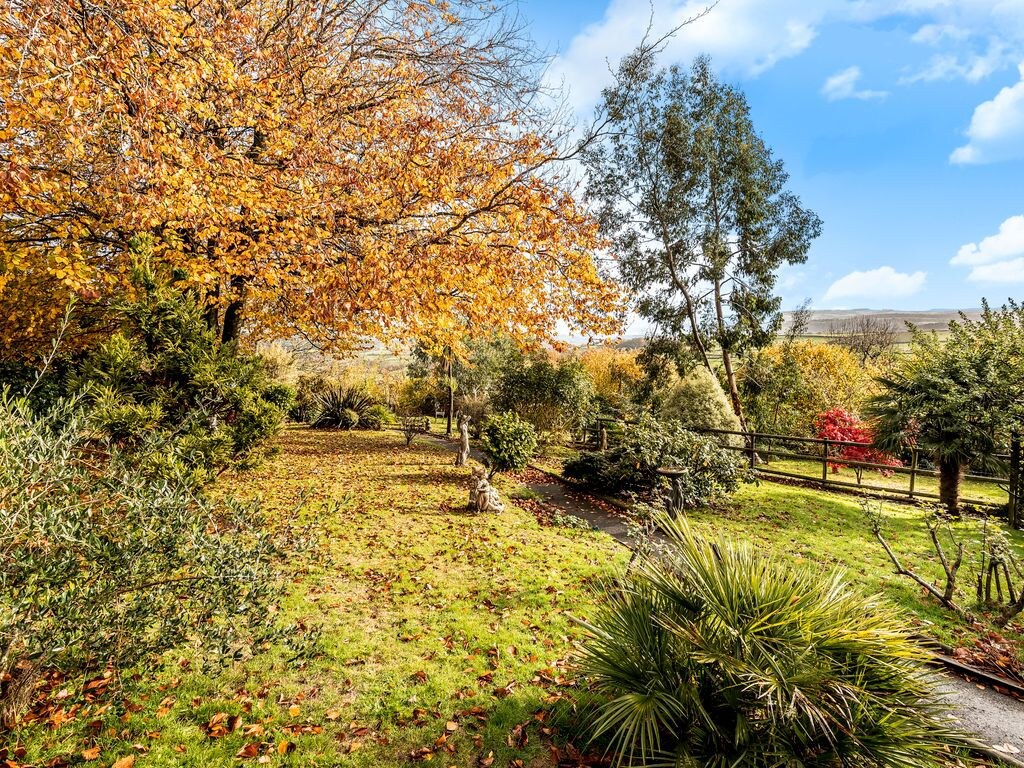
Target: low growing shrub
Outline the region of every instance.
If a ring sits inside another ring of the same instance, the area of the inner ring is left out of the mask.
[[[741,426],[729,400],[716,376],[703,366],[697,366],[685,376],[672,385],[665,395],[660,412],[661,418],[677,421],[685,427],[698,430],[709,429],[732,431],[740,431]],[[742,439],[734,436],[734,443],[742,445]]]
[[[644,416],[635,424],[627,425],[619,442],[605,452],[584,453],[565,464],[564,475],[593,489],[611,493],[652,491],[664,485],[666,480],[656,472],[661,466],[685,470],[678,478],[685,505],[689,507],[708,503],[734,490],[747,475],[737,455],[722,447],[715,439],[686,430],[676,422],[661,422],[650,416]]]
[[[621,581],[610,586],[582,652],[582,671],[598,698],[583,712],[590,735],[607,746],[618,766],[714,765],[753,768],[787,765],[828,768],[840,765],[921,767],[947,764],[958,741],[935,694],[923,651],[889,605],[853,592],[838,574],[827,575],[760,552],[751,545],[724,538],[703,539],[691,531],[684,520],[658,519],[668,544],[644,555]]]
[[[376,430],[381,430],[394,425],[397,423],[397,418],[393,412],[386,406],[381,404],[377,404],[368,408],[358,419],[358,426],[365,429]]]
[[[359,413],[355,409],[349,408],[344,408],[340,414],[337,426],[342,429],[351,430],[357,427],[360,423]]]
[[[110,665],[122,669],[187,642],[228,657],[247,652],[269,629],[274,545],[262,531],[258,509],[227,502],[214,503],[198,492],[190,478],[181,474],[182,463],[171,461],[163,475],[152,472],[151,454],[162,455],[181,447],[158,433],[126,454],[112,438],[98,441],[79,407],[66,403],[39,417],[24,403],[0,393],[0,488],[4,489],[0,513],[0,665],[0,717],[3,727],[13,727],[31,699],[34,683],[49,668],[74,676]]]
[[[490,417],[482,432],[481,445],[492,475],[498,472],[509,471],[517,471],[525,468],[537,447],[537,434],[532,425],[513,413],[503,413]]]

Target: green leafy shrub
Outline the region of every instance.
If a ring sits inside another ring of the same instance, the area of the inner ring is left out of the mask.
[[[314,375],[302,375],[297,378],[295,400],[288,413],[288,417],[292,421],[300,423],[313,423],[319,414],[317,400],[320,394],[328,389],[331,383],[328,378],[319,374]]]
[[[663,516],[658,521],[668,538],[665,548],[642,556],[638,566],[607,591],[607,601],[593,621],[593,634],[583,643],[582,670],[598,697],[584,714],[592,737],[607,744],[618,766],[714,765],[757,768],[786,765],[828,768],[838,765],[921,767],[948,763],[956,739],[934,694],[922,651],[890,607],[852,591],[837,574],[829,575],[763,554],[750,545],[723,538],[708,540],[696,536],[683,520],[672,521]]]
[[[265,455],[267,441],[277,432],[292,401],[292,388],[271,381],[260,357],[241,352],[234,344],[221,344],[205,322],[201,309],[191,297],[142,273],[137,278],[140,298],[117,308],[121,329],[76,360],[63,375],[65,395],[81,393],[92,406],[91,423],[102,435],[116,442],[119,450],[129,452],[148,441],[155,432],[163,433],[182,447],[173,452],[198,481],[208,481],[223,469],[251,467]]]
[[[481,395],[463,395],[458,398],[457,411],[470,417],[470,434],[475,438],[480,438],[483,428],[491,414],[491,405],[488,397]]]
[[[279,382],[273,382],[263,391],[263,399],[270,404],[276,407],[284,413],[289,413],[295,405],[297,396],[296,388],[291,385]]]
[[[0,680],[0,713],[5,727],[12,727],[30,699],[33,684],[44,670],[55,668],[71,676],[111,664],[120,669],[187,642],[228,655],[245,652],[268,628],[274,546],[262,532],[259,510],[229,502],[214,503],[197,492],[191,478],[180,473],[183,463],[171,461],[165,474],[152,473],[150,456],[165,456],[181,446],[159,431],[126,454],[114,438],[97,439],[80,407],[67,403],[39,417],[26,404],[0,396],[0,488],[4,488],[0,516],[5,534],[0,538]]]
[[[722,447],[717,440],[685,429],[677,422],[662,422],[644,415],[637,423],[627,425],[619,442],[607,451],[600,453],[585,453],[565,464],[564,475],[593,489],[608,492],[649,491],[664,485],[665,481],[656,471],[662,466],[684,470],[677,479],[687,507],[708,503],[736,489],[738,483],[746,478],[742,463],[734,453]]]
[[[517,471],[525,468],[537,447],[537,435],[532,425],[513,413],[504,413],[490,417],[482,432],[481,446],[492,474],[505,471]]]
[[[567,431],[581,429],[593,410],[594,388],[586,369],[579,360],[571,359],[553,362],[541,353],[529,356],[517,355],[508,358],[496,383],[491,403],[494,410],[500,412],[514,412],[532,425],[539,436],[548,439]]]
[[[364,429],[379,430],[395,425],[397,422],[397,418],[393,412],[386,406],[381,404],[375,404],[367,409],[358,420],[358,425]]]
[[[363,389],[356,387],[345,387],[335,384],[329,384],[315,395],[315,407],[316,415],[311,422],[311,426],[318,428],[335,428],[352,429],[357,426],[365,413],[376,404],[372,397]]]
[[[732,431],[740,431],[740,423],[719,381],[706,367],[698,366],[670,387],[664,397],[660,412],[662,419],[677,421],[685,427],[693,429],[714,429]]]

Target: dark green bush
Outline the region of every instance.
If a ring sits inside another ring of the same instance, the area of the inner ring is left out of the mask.
[[[490,417],[482,432],[481,446],[492,474],[505,471],[517,471],[526,467],[537,446],[537,435],[532,425],[513,413],[504,413]]]
[[[583,727],[612,753],[619,766],[730,766],[737,768],[868,766],[928,767],[956,762],[948,746],[958,742],[935,695],[924,652],[890,606],[851,590],[838,574],[828,575],[781,558],[766,556],[749,544],[722,538],[708,540],[696,536],[683,520],[673,521],[663,516],[657,521],[666,534],[666,545],[644,555],[621,581],[611,585],[583,648],[582,671],[598,699],[583,711]]]
[[[656,471],[661,467],[671,467],[685,470],[679,477],[679,484],[687,507],[704,504],[734,490],[746,474],[736,454],[722,448],[716,440],[685,429],[676,422],[661,422],[650,416],[643,416],[637,423],[626,426],[619,442],[604,453],[585,453],[565,464],[564,475],[593,489],[607,492],[650,491],[665,485],[665,480]]]
[[[154,433],[161,433],[178,446],[173,453],[197,481],[206,481],[225,469],[250,467],[265,455],[267,441],[278,431],[293,396],[290,388],[271,381],[259,356],[243,353],[233,344],[222,344],[206,324],[201,308],[188,295],[144,275],[137,277],[139,298],[116,308],[121,329],[71,364],[61,375],[65,395],[81,393],[92,406],[91,423],[104,436],[114,441],[121,452],[130,452],[150,439]]]
[[[310,424],[316,428],[332,428],[353,429],[358,425],[366,412],[376,404],[373,398],[363,389],[356,387],[345,387],[337,384],[329,383],[324,389],[316,394],[314,400],[315,415]]]
[[[258,509],[227,502],[214,503],[198,492],[183,463],[171,458],[181,445],[159,429],[125,453],[120,436],[98,439],[90,423],[96,417],[69,403],[37,417],[25,403],[0,394],[0,487],[4,489],[0,513],[4,535],[0,537],[0,680],[0,711],[4,726],[11,727],[27,704],[34,683],[45,669],[57,669],[72,676],[110,664],[120,669],[187,642],[228,655],[246,652],[267,631],[275,547],[262,531]],[[121,410],[126,433],[149,421],[148,406],[125,406]],[[165,473],[150,471],[163,462]]]
[[[364,429],[377,430],[381,430],[394,425],[397,423],[397,418],[393,412],[386,406],[381,404],[375,404],[367,409],[358,420],[358,426]]]

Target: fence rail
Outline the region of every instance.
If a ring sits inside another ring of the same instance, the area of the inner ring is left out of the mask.
[[[693,429],[697,433],[738,438],[743,444],[726,444],[722,447],[745,455],[750,469],[766,479],[778,478],[795,479],[826,488],[863,491],[879,495],[917,500],[936,500],[940,499],[934,480],[941,475],[938,471],[921,466],[922,454],[917,448],[911,449],[909,465],[894,466],[842,457],[840,452],[846,448],[868,449],[872,447],[870,443],[718,429]],[[1020,439],[1015,436],[1009,454],[994,454],[990,457],[1004,462],[1008,468],[1008,477],[971,473],[961,476],[967,487],[961,487],[960,503],[1005,511],[1012,525],[1019,527],[1024,509],[1024,499],[1020,498],[1022,453]],[[608,445],[608,435],[605,427],[617,422],[601,418],[595,436],[599,448]],[[878,471],[886,478],[896,476],[908,478],[901,484],[872,482],[866,471]],[[842,467],[853,469],[856,481],[834,477]],[[673,467],[664,467],[660,473],[670,477],[674,474]],[[784,462],[795,462],[798,466],[786,466]],[[773,466],[775,461],[783,463],[783,467]]]
[[[910,465],[893,466],[843,457],[839,451],[845,448],[871,449],[870,443],[790,436],[765,433],[746,433],[728,430],[702,429],[696,431],[700,433],[739,437],[744,441],[744,446],[724,445],[728,449],[744,454],[751,469],[762,475],[772,475],[811,482],[821,486],[860,490],[912,499],[938,500],[939,494],[920,487],[919,478],[939,478],[940,472],[920,467],[921,452],[912,448]],[[1015,486],[1010,477],[974,474],[964,474],[961,479],[977,486],[974,490],[979,491],[986,486],[992,487],[1002,493],[988,498],[974,498],[965,494],[961,496],[961,503],[981,507],[1004,508],[1016,504],[1010,489]],[[808,462],[820,467],[820,474],[812,475],[771,467],[772,459]],[[888,477],[895,475],[908,477],[906,487],[864,482],[864,470],[878,470]],[[814,450],[803,453],[774,447],[778,442],[814,446]],[[841,467],[854,469],[857,482],[832,477]],[[1011,477],[1015,474],[1013,455],[997,454],[992,457],[1011,462]]]

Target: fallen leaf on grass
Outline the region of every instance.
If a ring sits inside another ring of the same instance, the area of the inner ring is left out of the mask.
[[[433,759],[434,753],[432,749],[428,747],[421,747],[409,753],[409,759],[413,761],[429,761]]]
[[[252,742],[246,744],[235,753],[235,758],[240,759],[250,759],[258,756],[260,749],[260,743],[256,742]]]

